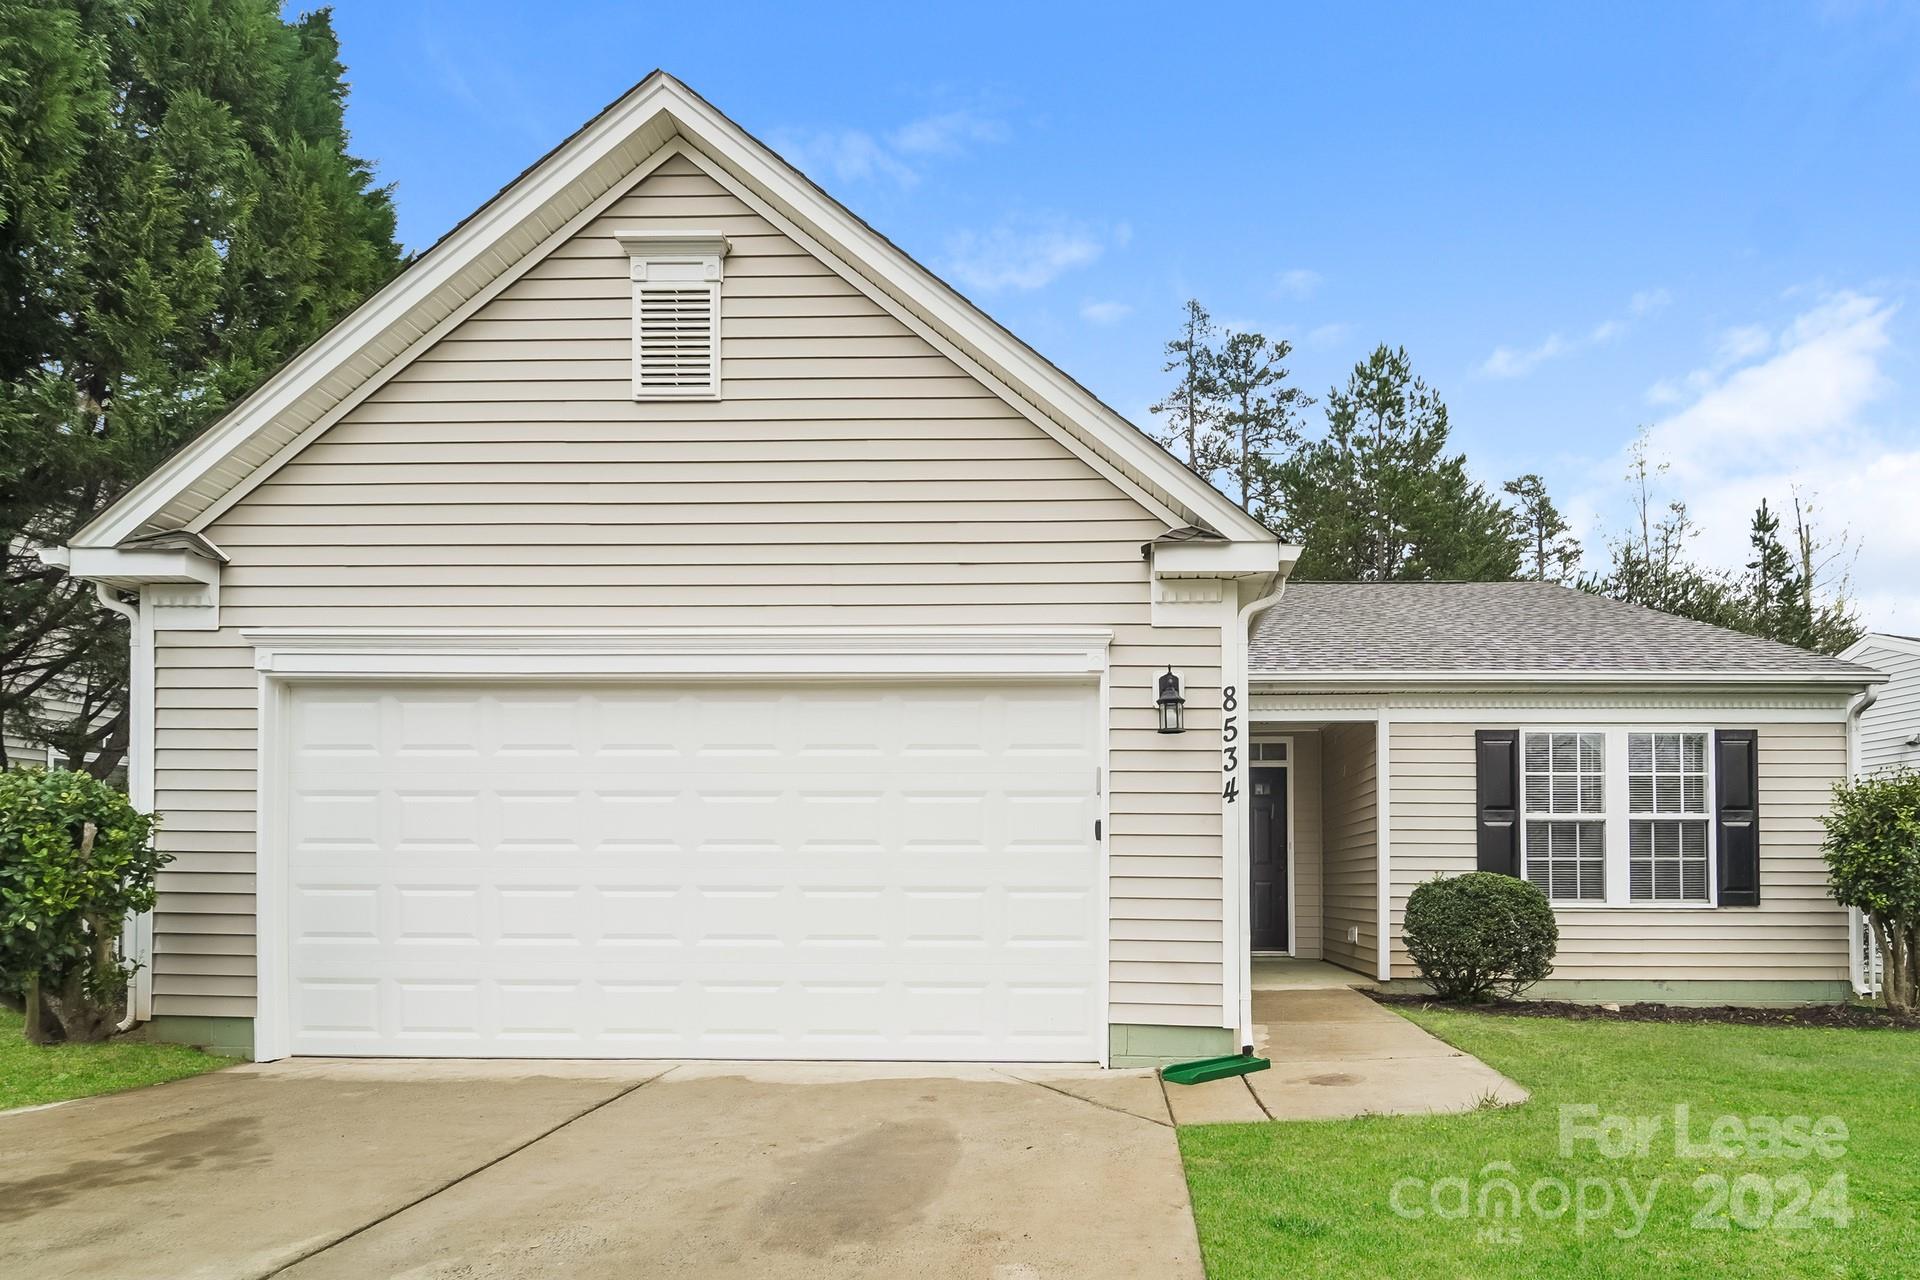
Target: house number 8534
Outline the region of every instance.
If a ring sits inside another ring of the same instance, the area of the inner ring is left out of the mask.
[[[1239,765],[1237,740],[1239,736],[1237,721],[1237,692],[1235,686],[1225,686],[1222,691],[1222,709],[1223,715],[1221,735],[1222,746],[1223,798],[1229,802],[1235,801],[1238,795],[1237,780]]]

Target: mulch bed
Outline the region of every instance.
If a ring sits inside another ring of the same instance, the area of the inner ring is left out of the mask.
[[[1369,991],[1363,992],[1381,1004],[1431,1008],[1468,1013],[1591,1021],[1736,1024],[1757,1026],[1862,1029],[1920,1030],[1920,1018],[1896,1016],[1882,1009],[1861,1005],[1817,1005],[1782,1008],[1674,1006],[1656,1003],[1632,1003],[1610,1008],[1600,1005],[1548,1000],[1503,1001],[1473,1005],[1451,1003],[1420,995],[1401,995]]]

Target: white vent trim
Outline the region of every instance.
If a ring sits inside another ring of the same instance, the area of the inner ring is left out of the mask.
[[[633,303],[633,396],[635,400],[719,399],[722,386],[720,307],[724,260],[731,246],[721,231],[632,231],[615,231],[615,237],[629,256]]]

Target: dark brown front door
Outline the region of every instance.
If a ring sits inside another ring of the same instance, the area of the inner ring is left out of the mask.
[[[1285,768],[1256,768],[1252,770],[1252,825],[1250,845],[1250,914],[1251,948],[1255,951],[1286,951],[1290,949],[1287,891],[1287,868],[1288,848],[1287,777]]]

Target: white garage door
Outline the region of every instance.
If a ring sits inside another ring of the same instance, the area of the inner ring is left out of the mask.
[[[311,686],[294,691],[286,769],[291,1050],[306,1054],[1028,1060],[1098,1060],[1106,1021],[1099,1006],[1098,708],[1091,685],[871,685],[862,686],[486,687]]]

